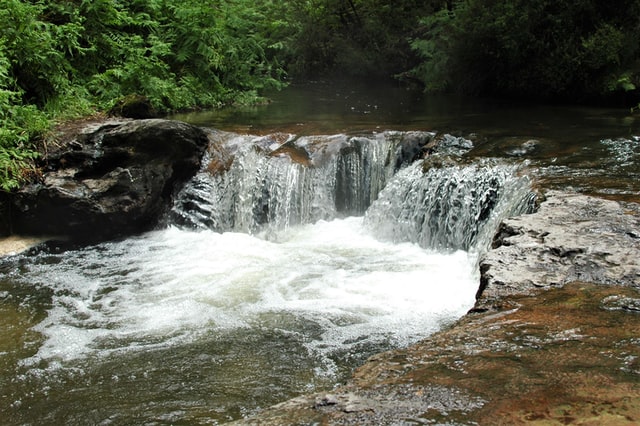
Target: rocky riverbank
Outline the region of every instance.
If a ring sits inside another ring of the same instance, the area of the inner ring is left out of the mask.
[[[377,355],[355,371],[352,380],[328,393],[301,396],[268,409],[236,424],[282,425],[287,424],[375,425],[388,424],[637,424],[640,420],[640,252],[640,207],[578,194],[549,191],[537,212],[503,221],[488,252],[480,261],[481,278],[475,307],[454,325],[413,346]],[[51,234],[81,241],[103,240],[154,228],[181,183],[196,172],[205,149],[213,159],[208,169],[214,174],[229,167],[230,157],[213,151],[215,135],[184,123],[161,120],[103,122],[80,132],[47,157],[42,178],[3,202],[3,222],[8,229],[39,238],[20,239],[13,236],[0,242],[0,255],[22,250]],[[286,155],[303,164],[315,159],[292,143],[283,145],[271,155]],[[420,134],[417,143],[411,142],[402,157],[409,161],[431,148]]]
[[[199,169],[202,157],[209,143],[208,133],[200,128],[177,121],[151,119],[147,120],[103,120],[72,131],[58,147],[54,147],[40,162],[41,178],[0,200],[0,233],[35,236],[57,236],[75,241],[87,242],[104,240],[145,231],[154,227],[168,206],[175,190]]]
[[[256,417],[235,423],[269,425],[295,424],[366,425],[397,424],[478,424],[484,425],[545,424],[623,425],[640,423],[640,234],[640,215],[638,206],[574,194],[550,192],[537,213],[506,220],[495,238],[493,249],[481,260],[482,282],[475,308],[453,326],[414,346],[377,355],[356,371],[348,383],[330,392],[298,397],[266,410]]]

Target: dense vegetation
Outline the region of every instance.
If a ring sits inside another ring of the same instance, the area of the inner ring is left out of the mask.
[[[6,190],[19,186],[30,159],[35,156],[34,137],[42,134],[50,125],[51,119],[64,119],[92,113],[96,109],[109,109],[128,95],[144,96],[158,112],[197,107],[213,107],[232,102],[253,102],[261,88],[280,85],[283,69],[277,62],[275,53],[278,47],[271,35],[279,24],[259,11],[264,10],[273,11],[268,1],[240,0],[211,1],[185,0],[178,2],[166,0],[51,0],[30,1],[4,0],[0,10],[0,104],[0,171],[0,186]]]
[[[11,190],[22,182],[37,152],[34,141],[42,138],[53,122],[113,108],[131,97],[142,98],[158,113],[181,109],[217,107],[226,104],[255,102],[264,88],[281,86],[287,74],[294,77],[343,76],[393,77],[420,83],[428,90],[456,91],[478,95],[516,96],[531,99],[582,101],[613,99],[638,103],[636,87],[640,82],[640,0],[542,0],[536,1],[514,0],[185,0],[178,2],[166,0],[4,0],[0,9],[0,180],[0,189]]]
[[[423,61],[414,71],[430,89],[453,89],[472,94],[512,96],[549,100],[561,99],[573,101],[603,100],[616,94],[634,90],[640,81],[640,0],[621,0],[614,3],[606,0],[467,0],[454,3],[452,10],[444,10],[422,19],[423,33],[413,41],[413,47],[422,55]]]

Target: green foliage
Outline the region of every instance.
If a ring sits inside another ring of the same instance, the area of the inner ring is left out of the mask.
[[[387,77],[402,72],[415,65],[417,59],[409,47],[409,38],[414,35],[419,23],[419,18],[439,9],[444,2],[412,0],[296,0],[289,2],[288,21],[293,23],[296,32],[288,36],[286,61],[289,68],[294,74],[308,76],[331,73],[346,76]]]
[[[0,189],[7,191],[19,187],[26,178],[26,171],[34,169],[33,161],[38,155],[32,143],[32,138],[49,127],[49,121],[45,114],[32,105],[23,106],[12,104],[12,98],[17,94],[0,91]],[[0,61],[0,72],[3,64]]]
[[[5,54],[11,61],[10,73],[14,79],[15,89],[20,90],[23,100],[41,106],[45,103],[46,99],[67,88],[69,83],[67,75],[70,70],[70,65],[66,58],[63,50],[67,45],[67,39],[72,38],[74,33],[78,29],[71,25],[63,25],[59,26],[37,19],[43,12],[43,8],[39,3],[34,4],[13,0],[6,0],[5,6],[0,9],[0,21],[4,23],[0,28],[0,39],[4,48]]]
[[[467,93],[567,99],[578,100],[610,93],[637,93],[640,86],[640,0],[539,0],[236,0],[3,0],[0,16],[0,188],[7,190],[20,186],[36,155],[35,143],[55,121],[93,113],[96,108],[107,110],[131,97],[146,99],[157,112],[257,102],[263,89],[281,87],[286,78],[285,69],[295,76],[364,76],[368,78],[396,76],[421,80],[428,90],[455,90]]]
[[[92,113],[97,108],[108,109],[129,95],[143,96],[160,112],[199,107],[206,108],[234,102],[249,103],[259,99],[258,90],[282,86],[284,72],[275,54],[284,46],[272,37],[280,34],[286,23],[265,15],[261,6],[286,7],[280,1],[216,0],[174,2],[167,0],[46,0],[30,1],[4,0],[0,12],[0,92],[0,189],[10,190],[21,184],[36,155],[35,143],[55,120],[68,119]]]
[[[536,2],[521,0],[466,0],[455,2],[453,9],[425,17],[422,21],[422,34],[413,40],[412,47],[422,56],[422,63],[412,71],[431,89],[447,89],[473,94],[507,95],[549,99],[560,98],[577,101],[606,95],[617,90],[634,90],[640,77],[638,72],[640,28],[637,24],[640,14],[640,0],[623,0],[615,5],[603,0],[543,0]]]
[[[108,106],[123,95],[136,94],[146,96],[157,110],[162,111],[198,107],[209,107],[231,102],[237,97],[247,98],[247,94],[269,87],[278,87],[283,74],[281,68],[265,53],[272,42],[261,34],[259,24],[266,19],[256,9],[255,3],[244,0],[228,1],[185,1],[178,3],[161,0],[131,2],[128,8],[117,9],[113,2],[107,2],[110,28],[90,35],[95,45],[99,46],[97,62],[105,65],[94,70],[87,83],[89,90],[103,105]],[[103,10],[90,16],[107,13]],[[91,8],[96,7],[96,2],[90,2]]]
[[[17,188],[24,180],[24,171],[32,166],[32,160],[37,156],[30,143],[30,137],[39,130],[47,127],[48,122],[42,113],[35,107],[30,105],[24,106],[18,103],[22,91],[15,88],[15,83],[10,73],[11,63],[5,52],[4,43],[0,43],[0,189],[6,191]],[[1,37],[0,41],[5,41]]]

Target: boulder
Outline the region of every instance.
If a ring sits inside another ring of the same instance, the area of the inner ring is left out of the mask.
[[[77,241],[97,241],[148,230],[154,227],[168,205],[176,187],[194,175],[200,166],[201,158],[208,145],[208,136],[204,130],[181,122],[157,119],[108,122],[80,134],[72,141],[46,158],[46,164],[41,181],[26,186],[12,196],[11,215],[12,231],[19,234],[64,236]]]
[[[530,293],[538,288],[561,287],[568,283],[580,281],[598,284],[640,287],[640,217],[638,204],[622,204],[614,201],[573,193],[550,191],[546,194],[547,199],[534,214],[519,216],[504,220],[494,238],[493,247],[480,261],[481,282],[476,309],[484,310],[493,308],[508,296]]]

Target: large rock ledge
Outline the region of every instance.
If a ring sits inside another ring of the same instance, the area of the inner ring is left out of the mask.
[[[494,238],[492,248],[480,262],[481,282],[476,309],[489,309],[492,303],[499,303],[505,296],[526,293],[536,288],[558,287],[576,281],[626,286],[640,286],[640,210],[637,204],[622,205],[616,202],[577,194],[569,194],[551,191],[547,195],[548,199],[540,207],[537,213],[504,220]]]
[[[456,324],[414,346],[377,355],[356,371],[348,383],[329,392],[302,396],[270,408],[256,416],[235,423],[257,425],[307,425],[476,424],[484,425],[545,424],[624,425],[640,423],[640,211],[637,205],[626,205],[582,195],[550,192],[538,212],[505,221],[496,237],[493,249],[481,260],[482,286],[476,307]]]
[[[146,120],[100,122],[85,128],[43,160],[44,171],[41,181],[27,186],[3,201],[4,219],[10,232],[22,235],[63,237],[78,241],[97,241],[148,230],[157,224],[175,189],[198,171],[202,156],[208,145],[208,134],[202,129],[177,121],[150,119]]]

